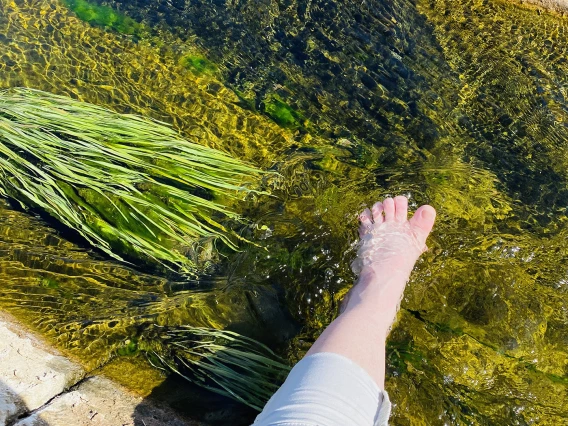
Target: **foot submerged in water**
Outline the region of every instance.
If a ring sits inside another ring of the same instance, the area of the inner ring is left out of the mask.
[[[394,316],[411,272],[417,259],[426,249],[426,240],[433,226],[436,215],[435,209],[428,205],[421,206],[408,221],[408,199],[402,195],[373,204],[372,210],[366,209],[359,217],[361,224],[359,230],[361,240],[359,246],[357,256],[352,265],[353,270],[359,277],[355,286],[350,293],[344,306],[346,310],[365,299],[374,298],[374,305],[377,313]]]

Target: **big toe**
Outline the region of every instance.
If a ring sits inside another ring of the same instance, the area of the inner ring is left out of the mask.
[[[427,237],[431,230],[434,224],[436,216],[436,211],[432,206],[424,205],[419,207],[412,218],[409,221],[412,227],[418,232],[425,242]]]

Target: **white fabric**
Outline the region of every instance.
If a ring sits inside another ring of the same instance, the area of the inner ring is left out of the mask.
[[[255,421],[253,426],[386,426],[390,415],[391,404],[387,393],[379,388],[372,378],[358,365],[346,357],[331,353],[317,353],[301,360],[292,370],[281,388],[273,395]]]

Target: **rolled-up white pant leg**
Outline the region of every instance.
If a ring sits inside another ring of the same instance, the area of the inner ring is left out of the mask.
[[[349,359],[333,353],[318,353],[304,358],[292,369],[285,382],[268,402],[256,419],[253,426],[383,426],[387,424],[391,408],[391,404],[387,393],[379,388],[372,378],[358,365]]]

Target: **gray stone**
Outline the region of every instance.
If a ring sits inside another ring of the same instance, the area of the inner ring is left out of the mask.
[[[39,408],[54,397],[79,381],[85,373],[81,367],[58,354],[43,343],[26,332],[7,316],[3,314],[0,319],[0,424],[6,423],[12,419],[26,412]]]
[[[0,381],[0,425],[5,425],[14,418],[20,414],[26,412],[27,408],[23,402],[20,399],[16,393],[6,385]]]
[[[57,426],[116,426],[185,426],[189,424],[181,421],[172,413],[168,409],[152,406],[145,410],[140,410],[141,398],[128,394],[110,380],[97,376],[83,380],[76,388],[57,397],[46,406],[36,411],[29,416],[17,422],[14,426],[38,426],[42,425]]]
[[[86,373],[81,367],[62,356],[43,342],[22,328],[13,317],[0,312],[0,425],[26,426],[186,426],[195,424],[181,419],[168,408],[160,407],[131,394],[121,387],[108,379],[98,376],[84,378]]]

